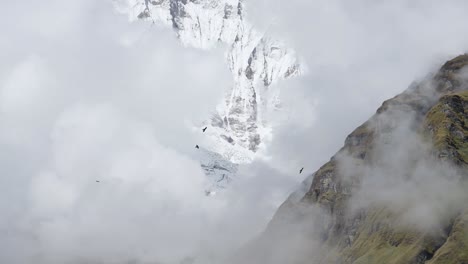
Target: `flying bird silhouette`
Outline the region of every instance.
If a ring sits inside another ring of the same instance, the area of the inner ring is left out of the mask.
[[[301,174],[304,168],[301,168],[300,170],[300,174]]]
[[[100,181],[98,180],[95,181],[98,183],[100,183]]]
[[[197,149],[199,149],[199,146],[197,145],[194,147]]]
[[[206,131],[208,127],[206,127],[201,130],[204,132]]]

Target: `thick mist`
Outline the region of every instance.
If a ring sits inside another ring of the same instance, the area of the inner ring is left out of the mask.
[[[223,57],[223,47],[208,52],[182,47],[171,30],[147,23],[128,23],[125,17],[114,12],[112,3],[104,1],[84,1],[69,3],[58,1],[35,2],[25,1],[19,3],[5,3],[0,21],[2,33],[7,35],[0,43],[2,60],[0,67],[0,199],[1,218],[0,223],[0,261],[7,263],[107,263],[150,262],[177,263],[194,258],[199,262],[217,259],[261,232],[278,206],[294,188],[301,177],[295,172],[293,177],[279,172],[263,161],[257,161],[245,168],[240,168],[239,180],[233,183],[230,189],[214,197],[206,197],[205,191],[209,183],[200,166],[194,146],[201,140],[202,132],[194,130],[194,124],[208,119],[232,81]],[[19,21],[15,27],[10,27],[11,21]]]
[[[432,233],[440,232],[445,228],[447,223],[465,208],[468,197],[466,193],[466,185],[462,180],[468,175],[464,167],[456,166],[454,162],[440,159],[430,139],[429,133],[417,115],[408,110],[395,109],[380,115],[370,122],[370,127],[375,130],[376,136],[373,148],[369,154],[369,161],[364,163],[345,153],[339,156],[339,170],[343,177],[345,182],[357,176],[359,180],[359,184],[353,192],[352,198],[349,202],[350,214],[374,208],[385,208],[396,216],[395,225],[426,233]]]
[[[261,6],[261,1],[247,1],[246,7],[252,14],[252,22],[260,27],[272,24],[267,18],[276,17],[268,33],[281,38],[296,48],[309,70],[306,76],[280,84],[283,109],[275,126],[273,142],[266,150],[265,157],[240,168],[238,180],[226,191],[214,197],[206,197],[204,191],[208,183],[196,158],[195,146],[203,134],[193,130],[193,124],[207,119],[232,81],[223,57],[223,47],[208,52],[182,47],[171,30],[148,23],[130,23],[115,11],[109,1],[28,1],[1,3],[0,27],[0,127],[0,263],[179,263],[183,261],[201,263],[219,262],[262,232],[278,207],[299,184],[340,148],[346,135],[371,115],[383,100],[401,91],[411,82],[450,56],[464,52],[468,42],[468,18],[462,11],[467,7],[464,1],[449,1],[409,6],[401,1],[371,5],[371,12],[366,11],[368,1],[359,1],[353,5],[338,1],[285,1]],[[357,208],[368,206],[368,200],[400,206],[406,198],[413,200],[404,219],[410,223],[422,215],[427,221],[423,227],[432,227],[438,223],[433,215],[448,203],[461,197],[451,179],[458,177],[456,173],[447,178],[437,173],[442,167],[426,171],[434,163],[422,160],[409,181],[400,173],[388,188],[386,173],[402,160],[396,156],[389,160],[385,161],[381,168],[365,168],[365,173],[378,176],[364,182],[355,204]],[[266,241],[267,247],[281,249],[289,229],[298,235],[287,241],[289,250],[270,255],[272,261],[289,262],[320,249],[320,226],[328,221],[328,215],[316,208],[304,208],[299,215],[279,223],[286,231]],[[424,144],[403,141],[388,149],[382,146],[382,152],[394,151],[419,155],[427,148]],[[420,176],[427,173],[440,187],[454,188],[453,197],[439,201],[437,185],[421,183]],[[435,194],[418,207],[428,191]],[[260,250],[248,257],[263,256]],[[300,167],[305,167],[304,174],[297,174]],[[404,129],[395,140],[403,139]]]

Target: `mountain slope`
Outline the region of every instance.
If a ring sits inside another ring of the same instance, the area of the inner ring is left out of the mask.
[[[257,251],[247,250],[248,263],[430,263],[468,263],[468,241],[466,181],[468,177],[468,85],[465,67],[468,63],[468,55],[462,55],[444,64],[436,74],[419,83],[413,85],[401,94],[383,103],[374,116],[354,131],[346,138],[344,147],[327,163],[305,181],[302,189],[295,192],[279,209],[262,237],[250,246]]]

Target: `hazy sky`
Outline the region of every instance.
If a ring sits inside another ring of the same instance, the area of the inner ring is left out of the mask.
[[[371,115],[382,101],[402,91],[414,80],[422,77],[450,57],[464,52],[468,46],[467,1],[384,1],[346,0],[310,1],[245,1],[252,23],[295,48],[308,68],[307,76],[281,83],[283,104],[288,120],[276,127],[273,144],[268,148],[271,161],[258,161],[240,169],[239,179],[228,192],[211,200],[203,194],[206,180],[193,152],[198,136],[191,131],[191,122],[205,119],[215,107],[232,81],[223,57],[223,48],[206,52],[182,47],[171,30],[144,23],[128,23],[126,17],[115,12],[110,1],[93,1],[26,0],[17,2],[4,1],[0,13],[0,183],[0,263],[64,263],[68,261],[105,261],[112,264],[133,259],[148,261],[161,260],[179,260],[198,251],[218,252],[261,230],[277,207],[303,177],[297,174],[297,168],[305,166],[307,173],[312,173],[342,145],[346,135]]]

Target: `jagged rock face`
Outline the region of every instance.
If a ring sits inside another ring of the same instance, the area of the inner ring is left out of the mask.
[[[243,163],[251,161],[270,133],[271,129],[265,117],[265,113],[273,111],[279,107],[279,91],[272,86],[278,81],[298,75],[301,69],[293,51],[284,47],[281,42],[274,40],[255,30],[244,18],[243,0],[116,0],[118,10],[127,14],[131,20],[142,19],[164,24],[173,27],[181,41],[184,45],[203,49],[210,49],[220,44],[227,45],[226,61],[234,80],[232,87],[219,87],[226,91],[225,99],[217,106],[216,114],[205,125],[211,126],[207,134],[212,140],[211,144],[205,148],[220,154],[226,159],[235,163]]]
[[[326,164],[306,180],[302,189],[294,193],[280,208],[258,243],[265,244],[264,240],[282,234],[282,240],[291,243],[295,229],[291,227],[291,217],[296,226],[312,225],[308,227],[320,234],[305,243],[319,243],[312,252],[311,247],[298,259],[292,259],[298,263],[468,263],[468,224],[467,217],[468,207],[462,206],[453,211],[448,210],[441,214],[439,221],[440,230],[428,232],[417,228],[400,225],[399,221],[402,213],[376,203],[358,210],[351,209],[365,177],[377,177],[371,173],[366,172],[364,168],[385,167],[388,158],[394,155],[408,155],[397,164],[390,163],[386,177],[395,177],[401,173],[405,177],[412,177],[412,171],[423,158],[441,166],[450,165],[451,169],[456,168],[459,184],[463,186],[468,179],[468,85],[463,71],[468,64],[468,55],[462,55],[448,62],[432,77],[420,83],[413,85],[403,93],[383,103],[372,118],[354,131],[346,138],[344,147]],[[381,146],[403,144],[400,137],[396,136],[403,125],[423,140],[431,142],[430,147],[416,150],[405,148],[409,153],[382,153]],[[318,221],[305,212],[318,208],[330,217],[325,221]],[[265,255],[270,255],[279,248],[263,248]],[[447,190],[447,197],[452,190]],[[257,259],[255,263],[263,263]]]

